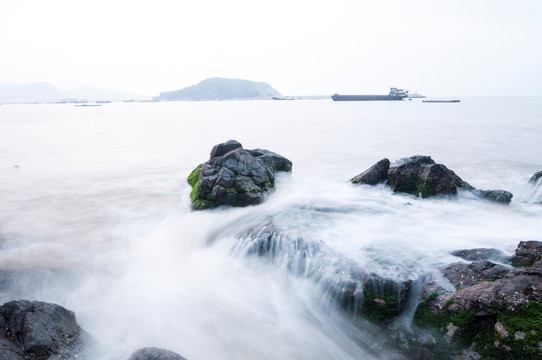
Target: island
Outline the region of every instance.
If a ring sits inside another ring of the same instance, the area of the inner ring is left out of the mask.
[[[247,80],[237,79],[231,79],[216,77],[204,80],[197,84],[179,90],[159,93],[161,94],[153,99],[157,101],[185,100],[191,101],[208,100],[226,100],[249,99],[271,99],[272,97],[281,96],[281,94],[267,83],[263,82],[255,82]]]

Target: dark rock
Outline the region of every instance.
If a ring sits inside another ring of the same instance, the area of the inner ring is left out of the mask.
[[[242,148],[241,144],[235,140],[229,140],[227,142],[215,145],[211,151],[210,156],[212,158],[219,157],[224,155],[229,152],[238,148]]]
[[[470,264],[462,263],[453,263],[440,270],[448,280],[458,288],[464,288],[472,286],[484,281],[494,281],[503,277],[510,271],[510,268],[502,265],[498,265],[488,261],[478,261]]]
[[[495,202],[507,204],[511,202],[513,195],[513,194],[507,191],[503,190],[475,190],[474,193],[484,199]]]
[[[536,262],[542,259],[542,242],[538,241],[521,241],[518,246],[516,250],[515,254],[511,259],[514,264],[518,266],[532,266]]]
[[[384,158],[360,174],[351,179],[351,182],[355,184],[362,183],[371,185],[375,185],[379,183],[384,182],[388,180],[388,173],[390,165],[390,161],[386,158]]]
[[[389,183],[394,192],[403,192],[418,195],[419,193],[419,176],[426,165],[431,165],[436,163],[428,156],[416,155],[407,158],[403,158],[391,164],[388,175],[389,177]]]
[[[421,187],[420,192],[423,198],[435,195],[457,195],[457,188],[463,181],[452,171],[448,169],[443,164],[431,164],[433,165],[424,166],[419,177]]]
[[[468,249],[453,251],[451,254],[469,261],[493,260],[502,261],[510,261],[510,257],[503,252],[497,249],[491,248],[479,248],[475,249]]]
[[[480,261],[472,264],[452,264],[444,269],[445,275],[453,282],[466,287],[452,294],[436,291],[428,296],[418,305],[414,317],[414,324],[421,327],[422,331],[430,331],[435,335],[436,343],[443,345],[431,348],[419,340],[414,341],[414,345],[430,351],[432,358],[457,358],[451,355],[464,353],[469,348],[489,359],[542,359],[541,337],[542,325],[538,320],[542,317],[542,269],[538,262],[533,267],[521,269],[506,269],[486,261]],[[529,263],[538,258],[541,242],[520,242],[518,250],[521,259]],[[500,276],[496,281],[494,275]],[[488,276],[492,278],[484,281]]]
[[[389,176],[389,183],[394,192],[402,192],[411,194],[425,198],[436,195],[453,195],[457,194],[457,188],[468,185],[452,171],[441,164],[437,164],[428,156],[416,155],[407,158],[403,158],[390,165],[388,176]]]
[[[76,321],[74,313],[58,305],[43,302],[23,300],[19,301],[13,301],[3,304],[0,308],[0,358],[17,360],[30,359],[72,359],[79,358],[92,340],[90,335],[80,328]]]
[[[188,183],[192,186],[191,199],[193,208],[197,210],[217,207],[222,205],[239,206],[245,206],[257,204],[262,202],[267,191],[273,189],[275,185],[274,173],[278,171],[290,171],[292,167],[292,162],[279,155],[269,151],[260,149],[251,151],[243,149],[240,143],[234,140],[213,146],[209,161],[198,166],[188,177]]]
[[[535,183],[539,180],[538,179],[542,178],[542,169],[541,171],[538,171],[530,178],[529,182],[534,183]]]
[[[476,189],[445,166],[441,164],[437,164],[432,160],[430,156],[417,155],[409,157],[403,158],[390,165],[388,160],[384,159],[350,180],[354,183],[363,183],[373,185],[387,180],[393,191],[407,193],[425,198],[437,195],[456,195],[459,188],[472,192],[479,197],[490,201],[507,204],[511,202],[513,194],[504,190],[480,190]]]
[[[268,150],[260,149],[256,149],[252,150],[247,150],[251,155],[260,160],[271,169],[275,172],[283,171],[284,172],[290,172],[292,169],[292,162],[284,157]]]
[[[542,274],[531,274],[524,272],[513,273],[514,276],[507,277],[491,282],[483,282],[473,286],[458,291],[452,296],[453,302],[447,309],[452,313],[458,313],[468,311],[472,312],[477,316],[488,316],[494,314],[497,309],[501,311],[514,311],[532,301],[542,301]]]
[[[129,360],[186,360],[185,358],[174,352],[160,348],[150,347],[140,349],[133,353]]]

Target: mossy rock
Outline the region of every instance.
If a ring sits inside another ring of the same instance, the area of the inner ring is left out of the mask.
[[[274,189],[275,183],[275,174],[276,169],[291,171],[292,163],[288,159],[267,150],[252,151],[243,149],[241,143],[231,140],[214,146],[211,152],[209,160],[195,168],[186,179],[192,188],[190,196],[193,209],[198,210],[217,207],[223,205],[241,207],[259,204],[264,200],[266,193]]]
[[[477,340],[476,351],[482,355],[482,359],[496,359],[513,360],[517,359],[528,360],[537,360],[542,359],[542,303],[533,301],[513,312],[509,311],[504,312],[497,316],[496,321],[501,324],[505,331],[498,332],[493,328],[482,334]]]
[[[542,359],[542,303],[533,301],[515,311],[509,311],[499,312],[498,308],[493,315],[478,317],[475,311],[464,311],[454,314],[447,309],[453,302],[453,298],[448,301],[441,313],[436,312],[430,305],[439,297],[435,292],[418,305],[412,322],[421,329],[434,329],[433,335],[439,344],[438,351],[451,354],[461,348],[467,348],[475,344],[476,351],[481,355],[481,359],[524,359],[529,360]],[[445,339],[449,334],[452,325],[458,328],[452,338]],[[505,331],[497,331],[495,326],[498,322]],[[443,349],[442,337],[448,342]]]

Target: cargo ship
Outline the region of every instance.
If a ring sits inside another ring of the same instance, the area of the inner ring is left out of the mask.
[[[335,94],[331,96],[334,101],[385,101],[398,100],[402,100],[408,96],[408,90],[401,89],[391,87],[388,95],[343,95]]]

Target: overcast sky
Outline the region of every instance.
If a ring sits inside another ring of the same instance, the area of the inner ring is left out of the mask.
[[[216,76],[267,82],[284,95],[316,95],[338,93],[386,93],[391,85],[430,95],[542,95],[542,0],[324,0],[275,0],[271,1],[217,0],[190,1],[178,0],[91,0],[22,0],[3,1],[0,7],[0,84],[46,81],[66,91],[83,84],[125,90],[142,95],[157,95],[162,91],[179,89]]]

